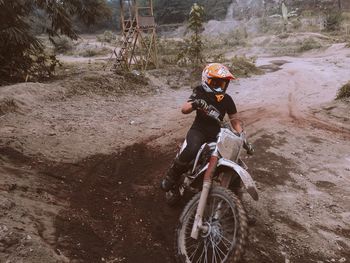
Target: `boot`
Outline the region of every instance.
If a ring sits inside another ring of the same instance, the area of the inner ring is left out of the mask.
[[[169,169],[168,170],[164,179],[162,180],[161,185],[162,190],[163,190],[166,192],[174,188],[176,184],[177,184],[179,180],[181,175],[185,172],[186,172],[188,168],[188,164],[184,162],[182,162],[178,159],[175,159],[173,163]]]

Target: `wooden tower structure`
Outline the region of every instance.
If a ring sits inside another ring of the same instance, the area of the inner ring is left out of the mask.
[[[114,54],[116,57],[114,65],[116,69],[121,68],[129,70],[133,68],[144,70],[150,67],[158,67],[157,49],[156,42],[156,27],[153,9],[153,0],[141,1],[146,4],[141,5],[140,0],[120,0],[120,12],[122,36],[122,46],[119,50],[115,49]]]

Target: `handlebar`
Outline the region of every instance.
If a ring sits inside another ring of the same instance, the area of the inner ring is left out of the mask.
[[[235,131],[229,123],[225,121],[222,121],[219,119],[220,113],[214,106],[210,105],[209,104],[207,111],[205,111],[207,115],[208,116],[216,121],[217,121],[221,128],[226,128],[228,129],[241,138],[243,142],[243,147],[247,150],[248,154],[253,154],[254,150],[253,146],[247,140],[246,135],[244,131],[238,134],[237,131]]]
[[[217,110],[214,106],[210,105],[209,105],[206,111],[204,111],[208,117],[209,117],[213,119],[218,122],[221,127],[221,125],[222,121],[219,118],[220,114],[219,110]]]

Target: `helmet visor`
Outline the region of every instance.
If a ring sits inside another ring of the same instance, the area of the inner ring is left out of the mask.
[[[230,81],[230,80],[214,78],[212,78],[208,80],[208,82],[209,86],[216,92],[225,92],[227,88]]]

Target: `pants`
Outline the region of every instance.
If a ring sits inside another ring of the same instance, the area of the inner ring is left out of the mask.
[[[216,135],[208,134],[199,130],[191,128],[188,132],[186,138],[187,145],[183,151],[181,153],[178,158],[181,163],[190,163],[196,156],[198,151],[202,145],[203,144],[207,142],[212,142],[216,140]]]

